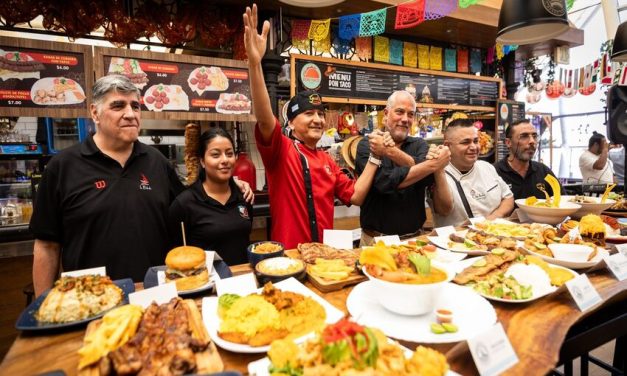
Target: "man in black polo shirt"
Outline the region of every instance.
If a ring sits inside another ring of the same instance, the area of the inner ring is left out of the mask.
[[[380,167],[376,174],[373,184],[361,208],[360,219],[362,230],[361,245],[371,245],[374,236],[389,235],[398,235],[403,238],[417,236],[426,219],[425,206],[425,188],[435,184],[434,194],[440,198],[436,201],[441,205],[452,205],[452,200],[443,170],[450,160],[450,153],[447,146],[441,146],[435,151],[430,153],[428,144],[421,138],[408,137],[409,131],[414,119],[416,106],[415,100],[411,94],[405,91],[396,91],[389,98],[384,112],[385,129],[390,134],[385,137],[373,137],[369,143],[367,138],[362,139],[358,145],[356,161],[356,172],[361,174],[372,153],[382,157]],[[442,208],[443,211],[450,211],[450,208]],[[390,145],[389,136],[393,141]],[[425,160],[429,153],[429,159]],[[437,189],[443,187],[447,189]]]
[[[545,194],[537,187],[540,183],[552,197],[553,191],[549,185],[544,179],[547,174],[555,175],[550,168],[543,164],[532,160],[538,146],[538,134],[536,128],[527,120],[521,120],[513,123],[506,129],[506,144],[509,150],[509,155],[498,162],[496,168],[497,172],[501,177],[509,186],[513,194],[515,199],[525,198],[533,196],[544,200]]]
[[[131,278],[135,281],[141,281],[148,267],[163,264],[168,245],[166,220],[170,203],[184,188],[162,153],[138,141],[141,114],[140,107],[140,91],[124,76],[106,76],[95,82],[90,110],[97,132],[80,144],[70,147],[53,158],[47,166],[40,185],[30,227],[35,237],[33,271],[33,278],[36,296],[51,287],[61,265],[65,271],[105,265],[111,279]]]

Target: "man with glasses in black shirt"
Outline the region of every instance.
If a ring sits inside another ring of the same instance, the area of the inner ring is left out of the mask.
[[[541,186],[552,196],[553,194],[552,189],[544,179],[547,174],[555,175],[549,167],[532,159],[538,147],[539,136],[535,127],[527,120],[521,120],[513,123],[506,129],[506,144],[509,150],[508,156],[497,163],[496,168],[497,172],[501,177],[509,186],[512,191],[515,199],[526,198],[532,196],[539,198],[544,199],[545,195],[539,187]]]

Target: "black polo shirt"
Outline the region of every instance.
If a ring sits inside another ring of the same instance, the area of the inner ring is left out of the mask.
[[[547,174],[556,176],[549,167],[541,163],[534,161],[530,161],[530,166],[524,178],[517,172],[513,170],[507,161],[507,157],[499,161],[496,165],[497,172],[508,185],[512,191],[515,199],[519,199],[534,196],[540,199],[545,199],[545,194],[537,188],[537,183],[542,183],[548,193],[552,196],[553,192],[549,184],[544,179]],[[563,187],[560,193],[564,194]]]
[[[44,172],[39,188],[36,204],[30,224],[30,228],[36,238],[60,243],[62,248],[61,255],[62,267],[66,271],[106,265],[108,275],[114,279],[129,278],[141,282],[149,266],[163,265],[168,248],[167,215],[170,203],[184,188],[170,165],[160,152],[137,141],[134,144],[132,153],[124,167],[100,151],[90,135],[82,144],[75,145],[63,151],[51,159]]]
[[[252,206],[245,201],[240,190],[231,178],[231,196],[224,205],[207,195],[200,180],[179,195],[171,205],[169,211],[171,238],[174,246],[182,244],[181,229],[180,223],[184,221],[185,227],[187,244],[210,250],[215,250],[228,265],[235,265],[247,262],[246,249],[249,243],[249,237],[252,227]]]
[[[360,222],[363,229],[372,230],[387,234],[396,234],[401,235],[413,233],[420,229],[426,220],[425,205],[425,188],[434,183],[433,175],[429,175],[416,183],[403,189],[397,187],[406,177],[410,168],[396,165],[388,158],[382,158],[382,164],[375,176],[372,187],[361,207],[360,216]],[[402,151],[413,157],[416,163],[424,161],[429,148],[428,144],[421,138],[408,137],[400,147]],[[361,175],[367,163],[370,153],[368,139],[364,137],[358,144],[356,163],[356,172]]]

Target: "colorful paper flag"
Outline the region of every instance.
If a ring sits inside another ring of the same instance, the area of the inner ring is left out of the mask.
[[[403,65],[409,67],[417,67],[418,61],[418,57],[417,46],[415,43],[407,42],[403,42]]]
[[[356,37],[355,40],[356,51],[359,58],[363,59],[368,60],[372,59],[372,37]]]
[[[388,9],[384,8],[379,10],[369,12],[361,14],[360,28],[359,32],[359,36],[372,36],[382,34],[385,30],[385,26],[387,10]]]
[[[374,60],[381,62],[387,62],[386,63],[390,61],[390,51],[389,44],[390,46],[389,38],[380,36],[374,36]]]
[[[417,0],[407,3],[399,4],[396,8],[396,12],[395,29],[399,29],[410,28],[418,25],[424,20],[425,0]]]
[[[457,70],[457,53],[456,49],[448,49],[448,48],[444,50],[444,69],[447,71],[452,72],[456,72]]]
[[[457,52],[457,71],[463,73],[468,73],[469,71],[469,53],[468,49],[458,49]]]
[[[391,39],[390,42],[390,63],[397,65],[402,65],[403,59],[403,42],[399,40]]]
[[[442,52],[442,48],[440,47],[431,47],[430,50],[430,54],[429,52],[430,57],[429,61],[430,63],[430,69],[435,70],[442,70],[442,59],[443,61]]]
[[[350,40],[358,36],[359,34],[360,23],[361,15],[359,14],[350,15],[339,17],[339,27],[338,34],[341,39]]]
[[[429,51],[430,49],[428,45],[418,45],[418,65],[420,69],[430,69],[430,55]]]
[[[291,37],[293,46],[301,50],[305,50],[309,49],[309,40],[308,35],[310,28],[311,24],[311,20],[292,19],[292,24]]]

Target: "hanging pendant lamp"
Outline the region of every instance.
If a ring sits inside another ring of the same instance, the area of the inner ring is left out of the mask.
[[[499,15],[498,30],[496,41],[502,44],[509,45],[522,45],[543,42],[551,39],[563,33],[569,29],[565,0],[503,0]]]
[[[611,57],[612,62],[627,62],[627,22],[624,22],[618,26],[614,39]]]

